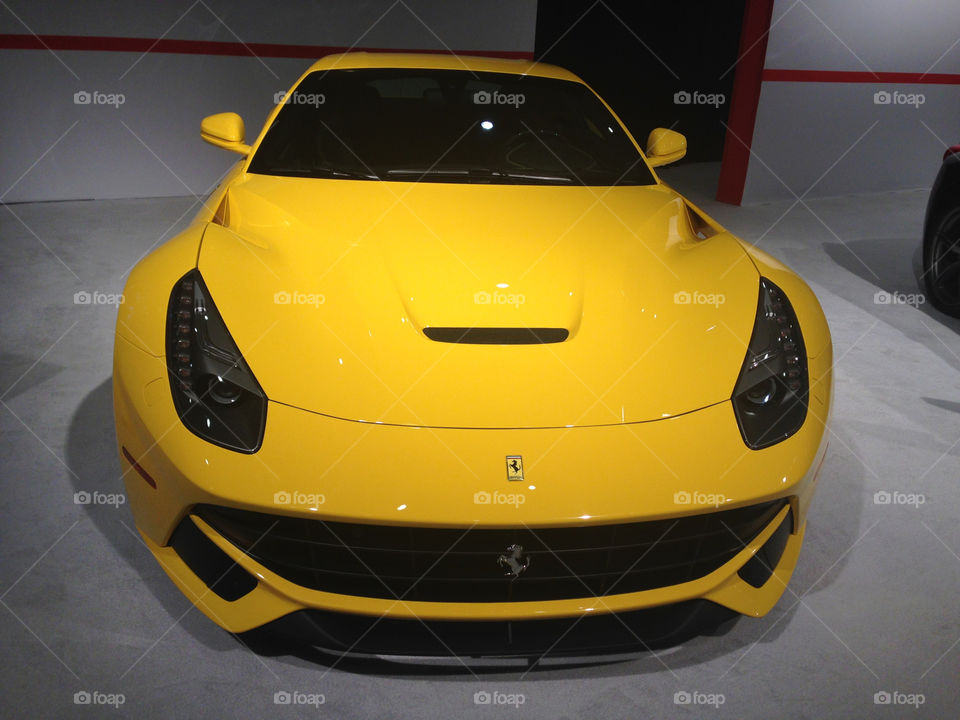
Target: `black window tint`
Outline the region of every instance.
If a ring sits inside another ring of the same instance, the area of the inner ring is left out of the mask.
[[[643,185],[655,182],[639,153],[613,117],[591,91],[580,83],[539,77],[451,70],[396,69],[362,69],[319,72],[309,74],[290,97],[267,133],[248,169],[251,173],[313,177],[335,177],[408,181],[557,184],[562,185]]]

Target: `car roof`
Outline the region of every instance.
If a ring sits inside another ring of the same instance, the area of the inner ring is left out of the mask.
[[[400,53],[355,51],[329,55],[318,60],[309,68],[308,72],[337,69],[390,68],[445,69],[473,72],[492,72],[534,76],[566,80],[581,83],[581,79],[569,71],[556,66],[524,59],[509,59],[441,53]]]

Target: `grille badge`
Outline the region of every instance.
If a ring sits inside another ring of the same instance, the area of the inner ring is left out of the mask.
[[[500,555],[497,561],[498,565],[507,569],[505,576],[515,579],[521,575],[529,567],[531,559],[530,556],[525,554],[522,545],[515,544],[508,547],[506,553]]]

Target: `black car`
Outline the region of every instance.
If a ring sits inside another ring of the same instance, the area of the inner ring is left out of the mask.
[[[923,277],[930,302],[939,310],[960,318],[960,145],[954,145],[945,152],[942,165],[933,186],[927,207],[924,228],[923,267]]]

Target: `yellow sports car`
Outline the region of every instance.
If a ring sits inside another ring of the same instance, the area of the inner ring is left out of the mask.
[[[275,624],[329,648],[370,652],[482,653],[642,643],[670,617],[679,625],[719,607],[756,617],[768,612],[784,591],[797,561],[826,444],[832,394],[832,344],[824,315],[811,289],[787,267],[732,235],[657,177],[653,168],[683,157],[687,141],[675,131],[655,129],[643,151],[614,113],[583,81],[562,68],[527,61],[359,52],[327,57],[313,65],[279,101],[250,145],[240,116],[227,112],[204,119],[201,138],[242,156],[189,228],[141,260],[129,276],[115,334],[114,391],[117,436],[130,506],[144,541],[177,586],[212,620],[233,633]]]

